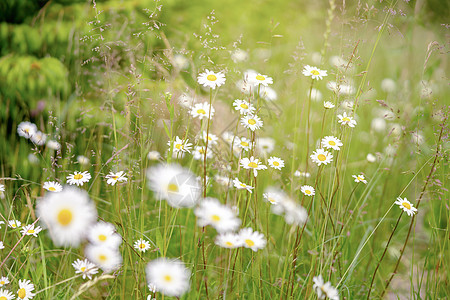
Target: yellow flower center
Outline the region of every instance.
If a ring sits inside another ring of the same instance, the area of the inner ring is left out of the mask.
[[[48,190],[51,191],[55,191],[57,190],[53,187],[49,187]]]
[[[277,201],[273,198],[268,198],[268,201],[272,203],[275,203]]]
[[[311,191],[309,190],[305,190],[305,194],[311,194]]]
[[[107,260],[107,256],[103,254],[100,254],[98,257],[101,262],[102,260],[102,262]]]
[[[18,292],[18,296],[19,298],[24,299],[26,296],[26,290],[24,288],[20,288]]]
[[[260,81],[264,81],[265,79],[265,77],[261,75],[258,75],[257,74],[256,79]]]
[[[345,117],[341,120],[345,122],[350,122],[351,121],[350,118],[346,117]]]
[[[5,281],[0,281],[1,286],[2,285],[5,285]]]
[[[168,191],[171,192],[178,192],[179,190],[178,185],[174,184],[175,183],[170,183],[168,186]]]
[[[257,163],[253,162],[251,162],[247,165],[252,168],[257,168],[258,167]]]
[[[107,236],[103,234],[100,234],[98,237],[99,240],[102,241],[106,241],[107,240]]]
[[[254,241],[250,240],[251,239],[246,239],[245,242],[247,246],[251,247],[255,245]]]
[[[240,186],[242,187],[246,187],[246,184],[241,183]]]
[[[217,79],[217,77],[215,75],[211,74],[207,76],[207,80],[210,81],[216,81]]]
[[[248,105],[247,105],[243,103],[243,104],[240,105],[240,107],[244,109],[248,109],[249,108]]]
[[[334,146],[337,144],[335,142],[331,140],[332,141],[327,142],[330,144],[328,145]]]
[[[146,245],[143,243],[142,242],[139,246],[140,249],[142,249],[146,248]]]
[[[8,299],[4,296],[2,296],[1,295],[0,300],[6,300]]]
[[[113,176],[111,178],[114,180],[116,180],[120,177],[116,176]]]
[[[220,216],[216,215],[212,215],[211,218],[214,222],[217,222],[221,220]]]
[[[181,144],[176,144],[175,147],[176,148],[179,150],[183,148],[183,145]]]
[[[320,73],[316,70],[312,70],[311,73],[313,75],[319,75]]]
[[[35,230],[31,229],[26,232],[30,234],[31,234],[35,233]]]
[[[241,142],[241,145],[245,147],[247,147],[249,144],[246,142]]]
[[[232,247],[233,245],[234,244],[228,241],[224,243],[226,244],[225,245],[229,247]]]
[[[86,268],[87,267],[82,267],[79,269],[83,272],[85,272]]]
[[[76,174],[75,176],[74,174],[74,179],[79,180],[83,178],[83,175],[81,174]]]
[[[255,125],[256,123],[257,122],[253,119],[249,119],[248,122],[250,125]]]
[[[57,219],[59,223],[63,226],[66,226],[70,224],[72,220],[73,216],[72,217],[72,212],[68,209],[63,209],[61,210],[60,210],[57,216]]]
[[[402,205],[403,206],[407,209],[410,210],[411,209],[411,205],[407,202],[403,202]]]
[[[170,275],[166,275],[162,278],[167,282],[171,282],[172,281],[172,277]],[[210,75],[208,76],[212,76],[214,75]]]
[[[275,161],[273,163],[274,166],[279,166],[280,165],[279,162]]]
[[[200,148],[198,151],[199,153],[204,154],[205,152],[203,148]]]
[[[16,228],[18,226],[14,223],[12,224],[11,225],[12,228]]]
[[[205,110],[201,109],[198,109],[197,112],[199,114],[206,114]]]
[[[327,160],[326,159],[326,156],[324,154],[320,154],[317,156],[318,160],[323,161]]]

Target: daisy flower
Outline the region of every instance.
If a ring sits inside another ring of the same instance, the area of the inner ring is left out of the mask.
[[[46,145],[47,145],[48,148],[55,150],[60,150],[61,148],[61,144],[58,142],[54,140],[48,140]]]
[[[367,184],[367,180],[365,180],[365,178],[363,174],[359,174],[361,175],[353,175],[351,176],[355,179],[354,181],[358,183],[360,182],[364,182],[362,183]]]
[[[315,195],[315,189],[311,186],[307,185],[303,185],[301,188],[301,192],[305,195],[307,196],[311,196]]]
[[[5,192],[5,186],[2,184],[0,184],[0,192]]]
[[[11,300],[15,298],[14,294],[13,293],[9,291],[4,289],[0,289],[0,300]]]
[[[274,205],[276,205],[280,203],[284,200],[285,196],[284,192],[281,190],[277,188],[272,187],[268,187],[263,194],[263,198],[267,200],[270,203]]]
[[[28,139],[32,137],[37,131],[37,126],[31,122],[25,121],[26,122],[22,122],[18,125],[17,132],[20,135],[18,136],[24,137]]]
[[[263,126],[263,122],[257,115],[253,115],[249,114],[241,118],[241,123],[244,127],[253,131],[257,130],[255,129],[259,129]]]
[[[89,260],[99,267],[105,272],[108,273],[117,270],[121,265],[122,261],[122,257],[118,249],[114,249],[109,247],[105,247],[104,245],[96,245],[88,244],[85,249],[85,254],[88,260]]]
[[[208,135],[206,131],[203,131],[202,134],[202,138],[205,143],[208,138],[208,146],[214,146],[218,144],[218,137],[210,132],[209,131]]]
[[[257,176],[258,172],[256,171],[267,169],[267,166],[261,164],[261,162],[257,159],[252,156],[250,158],[242,158],[240,161],[240,165],[245,169],[252,169],[254,173],[254,176]]]
[[[311,67],[313,66],[306,65],[303,70],[302,72],[304,76],[311,76],[313,80],[314,79],[323,79],[323,76],[327,76],[327,71],[325,70],[321,70],[316,67]]]
[[[155,161],[160,159],[161,158],[161,154],[157,151],[150,151],[147,156],[148,159],[151,160],[155,160]]]
[[[323,104],[325,109],[331,109],[335,107],[335,106],[332,102],[328,101],[325,101]]]
[[[269,166],[275,169],[281,170],[285,165],[283,160],[281,158],[275,157],[270,157],[268,160],[268,162]]]
[[[175,140],[173,143],[173,151],[174,153],[183,152],[189,152],[190,154],[190,150],[192,146],[192,144],[187,142],[190,140],[189,139],[183,140],[178,137],[180,136],[176,136]],[[168,146],[171,146],[171,141],[168,141]]]
[[[36,207],[36,214],[40,219],[41,225],[47,229],[50,236],[56,246],[72,246],[76,247],[81,243],[92,224],[94,224],[97,218],[97,211],[95,205],[90,199],[86,191],[73,187],[65,187],[60,193],[47,193],[42,199],[38,200]]]
[[[147,276],[147,282],[155,287],[157,291],[167,296],[172,296],[179,297],[188,291],[190,285],[189,280],[191,276],[191,272],[185,267],[184,263],[177,259],[169,259],[162,257],[151,261],[147,265],[145,269]]]
[[[252,113],[256,110],[254,106],[245,100],[236,99],[233,103],[233,106],[236,108],[234,109],[240,112],[240,114],[254,114]]]
[[[277,99],[277,95],[276,91],[271,88],[267,86],[261,86],[260,91],[260,95],[264,100],[269,101],[276,101]]]
[[[418,211],[417,208],[414,207],[413,204],[408,201],[407,198],[401,199],[403,198],[399,197],[398,197],[396,202],[395,200],[395,204],[399,205],[400,208],[408,214],[408,216],[412,216]]]
[[[55,181],[46,181],[48,182],[44,182],[43,188],[48,191],[53,192],[61,192],[63,188],[62,189],[62,185]]]
[[[244,137],[235,137],[234,143],[235,145],[235,147],[237,147],[243,150],[248,151],[250,150],[251,146],[251,141],[248,139]]]
[[[194,118],[198,117],[201,121],[203,118],[208,119],[210,116],[211,118],[214,116],[215,110],[208,102],[204,102],[202,103],[198,103],[193,106],[195,107],[192,107],[190,113]]]
[[[36,227],[32,224],[28,225],[26,225],[22,227],[21,234],[24,235],[34,235],[32,236],[37,237],[37,234],[43,229],[39,226]]]
[[[193,158],[196,160],[201,160],[203,161],[204,159],[206,147],[204,146],[195,146],[193,154]],[[214,157],[212,151],[208,148],[208,149],[206,152],[206,159]]]
[[[266,244],[266,241],[263,234],[253,230],[252,228],[244,228],[239,231],[239,235],[242,242],[242,244],[245,248],[249,248],[256,252],[257,251],[264,248]]]
[[[19,228],[21,226],[21,222],[18,220],[9,220],[8,223],[8,227],[15,229],[15,228]]]
[[[117,233],[115,228],[113,224],[101,221],[94,225],[89,227],[87,234],[87,238],[92,244],[100,246],[107,247],[114,249],[118,248],[122,242],[121,236]]]
[[[169,205],[179,208],[180,207],[193,207],[199,199],[201,192],[201,186],[197,180],[195,175],[188,169],[186,169],[176,164],[171,164],[167,165],[163,164],[159,164],[148,169],[147,174],[149,188],[155,193],[155,198],[158,200],[167,200]]]
[[[127,180],[127,178],[125,176],[124,171],[120,171],[116,173],[112,172],[111,172],[107,175],[105,177],[107,180],[107,184],[114,185],[118,182],[126,182]]]
[[[46,138],[47,138],[45,134],[40,131],[36,131],[31,137],[30,140],[35,144],[39,146],[41,146],[45,144]]]
[[[354,126],[358,123],[351,117],[349,115],[348,117],[346,112],[344,112],[343,115],[338,115],[337,117],[339,118],[338,123],[340,123],[342,125],[348,125],[350,127],[356,127]]]
[[[264,154],[266,154],[270,153],[274,150],[275,146],[275,142],[274,139],[267,137],[256,138],[256,146],[258,150],[259,151]]]
[[[333,155],[329,152],[322,149],[316,149],[318,150],[314,151],[312,155],[310,155],[311,158],[313,162],[314,162],[319,166],[323,164],[326,165],[332,161],[333,157]]]
[[[339,297],[338,292],[336,288],[332,286],[330,282],[325,283],[322,276],[320,275],[313,278],[313,288],[317,294],[319,300],[320,299],[324,299],[326,298],[332,300],[339,300]]]
[[[223,248],[226,248],[231,249],[236,248],[242,246],[242,241],[240,235],[230,232],[229,232],[217,235],[215,240],[215,244]]]
[[[9,278],[4,276],[0,278],[0,287],[2,287],[8,284],[9,283],[10,283],[9,279],[7,279]]]
[[[143,239],[138,239],[140,240],[135,241],[134,246],[134,248],[138,250],[140,252],[145,252],[151,248],[149,247],[151,247],[149,242]]]
[[[214,89],[217,87],[219,87],[224,84],[226,79],[224,74],[220,72],[216,73],[208,70],[207,68],[204,72],[199,74],[197,78],[199,84],[203,85],[206,89],[208,87]]]
[[[248,192],[252,193],[252,191],[251,190],[255,188],[248,185],[246,185],[246,184],[239,181],[238,178],[236,178],[233,180],[234,186],[238,189],[247,189]]]
[[[88,182],[91,178],[90,172],[89,174],[88,171],[81,172],[75,171],[74,174],[70,174],[70,175],[66,177],[68,181],[66,182],[71,185],[77,184],[75,185],[79,186],[84,186],[82,185],[86,182]]]
[[[208,197],[203,200],[200,204],[194,211],[194,212],[197,217],[197,226],[204,227],[210,225],[214,227],[218,232],[222,233],[236,230],[241,224],[241,220],[235,216],[237,215],[232,209],[225,205],[223,205],[215,198]]]
[[[32,299],[35,295],[35,294],[31,292],[34,290],[34,284],[32,284],[30,280],[19,280],[19,290],[17,291],[18,297],[17,299],[28,300],[28,299]]]
[[[252,72],[248,74],[248,76],[247,81],[251,84],[255,85],[259,85],[260,84],[264,86],[268,86],[269,84],[273,84],[273,79],[270,77],[269,76],[260,74],[255,72],[255,73]]]
[[[321,144],[323,148],[329,149],[340,150],[340,147],[343,146],[343,143],[337,138],[333,136],[326,136],[321,140]]]
[[[89,158],[85,157],[87,156],[80,155],[78,156],[77,157],[77,162],[81,165],[89,165],[90,161]]]
[[[91,262],[87,259],[82,260],[78,259],[72,263],[72,265],[75,269],[75,273],[78,274],[82,273],[82,278],[86,280],[86,276],[90,281],[92,279],[92,275],[97,274],[98,272],[98,268]]]

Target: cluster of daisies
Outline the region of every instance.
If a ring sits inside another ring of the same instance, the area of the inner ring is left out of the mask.
[[[33,283],[29,280],[19,280],[18,282],[18,286],[19,288],[16,293],[17,295],[17,299],[27,300],[30,299],[35,298],[33,297],[37,294],[33,292],[35,288]],[[0,299],[3,300],[10,300],[15,299],[16,295],[5,288],[2,287],[8,286],[10,282],[8,278],[6,277],[0,277]]]
[[[17,132],[19,136],[23,137],[32,141],[35,145],[40,146],[46,145],[49,149],[58,150],[61,148],[61,144],[55,140],[51,139],[48,139],[46,134],[38,130],[36,124],[26,121],[19,123],[17,128]]]

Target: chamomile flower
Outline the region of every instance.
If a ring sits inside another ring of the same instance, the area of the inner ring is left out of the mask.
[[[365,178],[363,174],[358,174],[360,175],[353,175],[351,176],[355,179],[354,181],[358,183],[361,182],[365,184],[367,184],[367,180],[365,180]]]
[[[251,156],[249,160],[249,158],[242,158],[240,161],[240,165],[245,169],[249,169],[253,170],[254,176],[257,176],[258,172],[256,171],[267,169],[267,166],[263,165],[258,159]]]
[[[267,101],[276,101],[278,96],[275,90],[267,86],[261,86],[260,89],[260,97]]]
[[[202,103],[198,103],[194,105],[195,106],[191,108],[190,114],[195,118],[199,118],[201,121],[204,117],[206,119],[211,118],[214,116],[215,110],[208,102],[204,102]]]
[[[15,228],[19,228],[21,226],[21,222],[18,220],[9,220],[8,223],[8,227],[15,229]]]
[[[202,200],[200,204],[194,211],[194,212],[197,217],[197,225],[203,227],[210,225],[214,227],[217,231],[222,233],[236,230],[240,225],[241,221],[236,215],[234,211],[226,205],[222,205],[218,200],[214,198],[209,197]]]
[[[287,195],[280,204],[275,206],[271,206],[272,211],[277,214],[281,214],[284,213],[286,223],[301,226],[305,224],[308,218],[308,215],[306,209],[289,197]]]
[[[234,109],[240,112],[240,114],[253,114],[256,109],[254,106],[247,101],[245,100],[236,99],[233,103]]]
[[[418,211],[417,208],[414,207],[413,204],[408,201],[407,198],[401,199],[403,198],[399,197],[398,197],[396,202],[395,200],[395,204],[399,205],[400,208],[408,214],[408,216],[412,216]]]
[[[54,150],[60,150],[61,148],[61,144],[58,142],[54,140],[48,140],[46,144],[47,147]]]
[[[30,280],[19,280],[19,289],[17,292],[18,296],[17,299],[28,300],[28,299],[32,299],[35,295],[36,294],[32,292],[34,289],[34,284],[32,284]]]
[[[238,189],[247,189],[248,192],[252,193],[252,189],[254,189],[254,187],[252,187],[244,183],[240,182],[238,178],[236,178],[233,180],[234,186]]]
[[[72,263],[72,265],[75,269],[75,273],[78,274],[82,274],[82,278],[86,280],[86,276],[90,281],[92,279],[92,275],[96,274],[98,273],[98,269],[95,264],[94,264],[87,259],[82,260],[78,259]]]
[[[244,127],[253,131],[257,130],[255,129],[259,129],[263,126],[263,122],[257,115],[253,115],[249,114],[241,118],[241,123]]]
[[[343,146],[343,143],[337,138],[333,136],[326,136],[321,140],[321,144],[323,148],[329,149],[340,150],[340,147]]]
[[[221,234],[217,235],[215,240],[215,244],[223,248],[226,248],[231,249],[236,248],[242,246],[242,241],[241,237],[238,234],[231,232]]]
[[[95,205],[90,199],[86,191],[71,187],[65,187],[60,193],[47,193],[42,199],[38,200],[36,207],[36,214],[40,219],[41,225],[47,229],[50,236],[56,246],[72,246],[77,247],[85,237],[87,231],[95,222],[97,218],[97,211]]]
[[[189,152],[190,154],[190,150],[192,146],[192,144],[187,142],[190,140],[189,139],[183,140],[178,136],[176,136],[175,140],[173,143],[173,153],[184,152]],[[171,141],[168,141],[168,146],[171,146]]]
[[[61,192],[63,188],[62,189],[62,185],[55,181],[46,181],[48,182],[44,182],[43,188],[48,191],[53,192]]]
[[[347,113],[345,112],[341,115],[336,116],[339,118],[338,123],[340,123],[342,125],[348,125],[350,127],[355,127],[356,123],[357,124],[356,120],[354,120],[351,116],[347,116]]]
[[[313,80],[314,79],[323,79],[323,76],[327,76],[327,71],[318,69],[318,68],[307,65],[306,65],[303,70],[302,72],[304,76],[311,76]]]
[[[245,248],[249,248],[256,252],[257,251],[264,248],[266,244],[266,241],[263,234],[253,230],[252,228],[244,228],[239,231],[239,235],[242,242],[242,244]]]
[[[40,131],[36,131],[30,138],[31,141],[35,144],[39,146],[41,146],[45,144],[46,138],[47,138],[45,134]]]
[[[335,106],[332,102],[328,101],[325,101],[323,104],[325,109],[331,109],[335,107]]]
[[[9,291],[4,289],[0,289],[0,300],[11,300],[15,298],[14,294],[13,293]]]
[[[268,162],[269,166],[275,169],[281,170],[285,165],[283,160],[281,158],[275,157],[270,157],[268,160]]]
[[[4,277],[0,277],[0,287],[2,287],[8,284],[9,283],[11,282],[9,281],[8,277],[2,276]]]
[[[37,131],[37,126],[31,122],[25,121],[23,122],[22,122],[18,125],[17,132],[20,135],[18,136],[24,137],[28,139],[32,137]]]
[[[90,242],[95,245],[112,248],[113,249],[117,249],[122,242],[121,236],[117,233],[115,228],[113,224],[101,221],[94,225],[89,227],[87,234],[87,237]]]
[[[77,162],[81,165],[82,165],[86,166],[90,164],[90,161],[88,157],[82,155],[78,155],[77,158]]]
[[[329,152],[322,149],[318,149],[314,151],[312,155],[310,155],[311,158],[313,162],[317,164],[319,166],[323,164],[326,165],[332,161],[333,157],[333,155]]]
[[[83,186],[84,183],[89,182],[89,181],[91,178],[91,176],[89,172],[87,171],[81,172],[75,171],[74,174],[71,174],[65,178],[67,178],[67,183],[71,185],[77,184],[75,185],[79,186]]]
[[[236,147],[245,151],[249,151],[250,150],[252,145],[250,140],[244,137],[235,137],[234,143]]]
[[[108,273],[117,270],[121,266],[122,262],[122,257],[118,249],[114,248],[106,247],[102,245],[95,245],[89,244],[85,249],[85,254],[88,260],[89,260],[99,267],[105,272]]]
[[[308,185],[303,185],[300,189],[301,192],[307,196],[313,196],[317,193],[316,192],[312,186]]]
[[[125,176],[124,171],[120,171],[116,173],[112,172],[111,172],[107,175],[105,177],[107,180],[107,184],[114,185],[118,182],[126,182],[127,180],[127,178]]]
[[[149,187],[155,194],[155,198],[158,200],[167,200],[169,205],[179,208],[180,207],[193,207],[199,198],[201,191],[201,186],[197,180],[195,175],[188,169],[183,168],[176,164],[164,165],[166,164],[161,164],[147,169],[147,175]]]
[[[40,226],[35,227],[33,224],[29,224],[31,225],[26,225],[22,227],[21,234],[24,235],[34,235],[32,236],[37,237],[38,233],[43,230],[42,229]]]
[[[218,137],[210,132],[209,131],[208,135],[206,131],[203,131],[202,134],[202,138],[205,144],[208,137],[208,147],[210,146],[214,146],[218,144]]]
[[[140,240],[135,241],[134,246],[134,248],[138,250],[140,252],[145,252],[151,248],[149,241],[147,241],[143,239],[138,239]]]
[[[205,149],[206,151],[206,158],[212,158],[213,156],[213,154],[210,148],[208,147],[207,151],[205,146],[195,146],[193,153],[193,158],[196,160],[202,160],[203,162],[205,155]]]
[[[324,299],[326,298],[332,300],[339,300],[339,297],[338,292],[336,288],[332,286],[330,282],[325,283],[322,276],[320,275],[313,278],[313,288],[317,294],[319,300],[320,299]]]
[[[190,280],[191,272],[185,267],[184,263],[177,259],[158,258],[148,263],[146,267],[147,282],[155,287],[156,290],[167,296],[171,296],[180,297],[188,291],[190,287]]]
[[[263,194],[263,198],[265,199],[270,203],[274,205],[276,205],[280,203],[284,200],[285,196],[285,193],[281,190],[277,188],[272,187],[268,187]]]
[[[254,73],[252,72],[248,74],[248,76],[247,81],[251,84],[255,85],[259,85],[260,84],[264,86],[269,86],[267,85],[273,84],[273,79],[270,77],[266,75],[263,75],[259,73]]]
[[[204,72],[199,74],[197,78],[199,84],[203,85],[206,89],[208,87],[214,89],[217,87],[219,87],[224,84],[226,80],[225,75],[220,72],[216,73],[208,70],[207,68]]]

